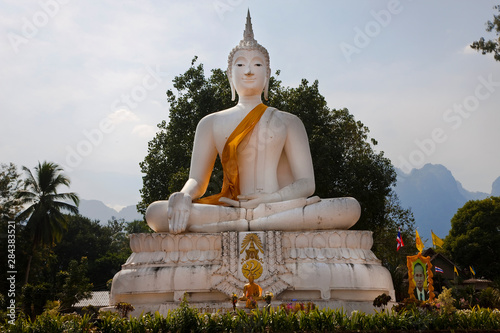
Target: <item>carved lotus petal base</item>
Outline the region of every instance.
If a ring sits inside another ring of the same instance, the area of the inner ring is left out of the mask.
[[[200,308],[232,309],[230,298],[233,293],[240,295],[250,271],[256,276],[255,283],[259,284],[264,292],[268,291],[274,294],[273,302],[286,302],[290,301],[313,302],[320,307],[331,307],[342,306],[346,309],[359,310],[373,309],[372,301],[379,295],[385,293],[395,299],[393,285],[389,271],[383,267],[371,250],[373,242],[372,233],[368,231],[330,230],[326,231],[294,232],[271,231],[253,232],[194,233],[175,235],[166,233],[138,234],[131,235],[130,244],[133,252],[114,278],[111,291],[111,304],[126,302],[133,304],[137,311],[143,308],[149,311],[165,311],[177,307],[184,294],[188,293],[190,303]]]

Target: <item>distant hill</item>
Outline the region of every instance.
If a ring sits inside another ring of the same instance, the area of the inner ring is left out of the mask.
[[[399,197],[403,208],[411,208],[421,237],[430,241],[425,245],[431,245],[430,240],[431,235],[430,230],[432,229],[437,236],[444,238],[448,233],[451,227],[451,219],[459,209],[469,200],[480,200],[486,198],[491,195],[500,195],[500,177],[494,182],[492,194],[480,192],[472,192],[468,191],[462,187],[461,183],[456,180],[448,169],[442,165],[426,164],[420,169],[413,169],[408,175],[397,168],[397,184],[395,190]]]
[[[88,218],[92,220],[99,220],[101,224],[106,225],[109,219],[110,221],[114,216],[117,220],[123,218],[127,222],[131,222],[135,220],[143,220],[142,215],[137,212],[135,204],[125,207],[119,211],[116,210],[107,206],[103,202],[96,200],[89,200],[81,199],[79,207],[79,213],[83,216]]]
[[[500,177],[499,177],[493,182],[492,187],[492,191],[491,195],[494,196],[500,196]]]

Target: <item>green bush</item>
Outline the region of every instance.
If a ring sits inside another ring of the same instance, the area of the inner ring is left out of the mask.
[[[488,287],[480,292],[479,297],[479,304],[481,307],[490,308],[500,308],[500,291],[497,289],[493,289],[495,288]]]
[[[120,302],[115,305],[115,308],[121,316],[122,318],[126,318],[130,312],[134,310],[134,307],[129,303],[124,302]]]
[[[179,307],[172,312],[172,316],[170,316],[171,326],[172,331],[176,332],[185,333],[193,332],[197,331],[198,327],[202,325],[201,317],[196,309],[189,307],[186,296],[185,294],[179,306]]]
[[[184,298],[179,307],[163,316],[158,313],[153,314],[147,313],[137,317],[122,318],[120,314],[112,312],[102,312],[94,319],[89,313],[82,316],[75,314],[63,314],[52,311],[47,311],[33,319],[20,314],[13,326],[6,322],[0,323],[0,332],[100,332],[105,333],[128,332],[274,332],[307,332],[366,331],[377,332],[400,331],[422,331],[435,330],[489,332],[493,330],[500,330],[500,311],[477,307],[466,310],[459,310],[452,312],[421,306],[401,307],[397,311],[393,309],[369,314],[356,311],[348,313],[341,309],[309,309],[309,311],[289,311],[282,307],[259,310],[255,309],[248,313],[240,309],[234,312],[202,313],[188,305]]]
[[[47,302],[55,297],[54,295],[53,288],[47,283],[35,285],[27,284],[23,287],[21,291],[21,295],[22,309],[25,314],[32,318],[34,318],[42,313]]]

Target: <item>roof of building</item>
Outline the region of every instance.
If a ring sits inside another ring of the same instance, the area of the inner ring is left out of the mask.
[[[470,279],[464,280],[463,283],[466,284],[483,283],[488,284],[493,282],[490,280],[484,279],[480,279],[472,278]]]
[[[74,307],[83,307],[91,305],[97,307],[102,307],[109,306],[109,301],[110,295],[109,291],[93,291],[90,298],[85,299],[81,300],[74,305]]]
[[[434,249],[430,248],[429,248],[422,252],[423,257],[424,256],[430,256],[431,258],[431,262],[433,261],[438,257],[439,257],[445,261],[449,263],[448,264],[452,266],[456,266],[453,262],[443,255],[443,254],[435,252]]]

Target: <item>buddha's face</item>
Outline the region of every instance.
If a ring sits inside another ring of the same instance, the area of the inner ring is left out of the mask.
[[[239,50],[234,54],[232,66],[232,83],[239,96],[252,96],[261,94],[268,80],[267,73],[267,64],[265,63],[265,59],[262,53],[257,50]]]

